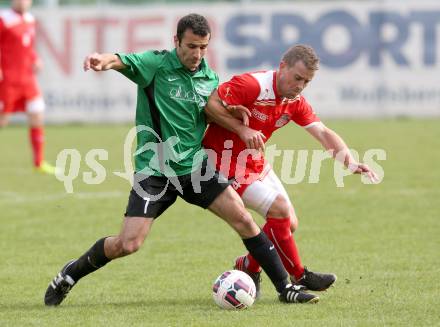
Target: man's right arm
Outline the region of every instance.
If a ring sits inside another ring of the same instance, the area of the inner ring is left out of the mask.
[[[238,135],[243,126],[243,121],[234,116],[223,103],[218,94],[216,89],[211,95],[205,108],[205,113],[208,119],[208,122],[214,122],[226,129]]]
[[[85,58],[84,62],[83,67],[85,71],[91,69],[95,71],[104,71],[112,69],[115,70],[122,70],[128,67],[123,63],[118,55],[109,53],[100,54],[98,53],[92,53]]]
[[[306,129],[308,132],[319,141],[322,145],[333,157],[339,161],[355,174],[365,174],[369,178],[371,182],[378,182],[379,180],[377,175],[368,165],[359,162],[354,158],[344,140],[335,132],[329,128],[324,125],[324,124],[320,122]]]

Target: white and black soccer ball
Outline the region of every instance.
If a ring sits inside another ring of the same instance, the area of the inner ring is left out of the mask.
[[[254,303],[256,295],[256,288],[254,283],[250,276],[243,272],[238,270],[229,270],[221,274],[216,280],[213,285],[213,298],[217,305],[223,309],[234,310],[232,309],[241,310],[250,307]]]

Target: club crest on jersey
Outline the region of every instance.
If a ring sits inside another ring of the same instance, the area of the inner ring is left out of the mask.
[[[270,99],[270,92],[268,88],[265,88],[264,93],[263,93],[264,95],[260,98],[263,99]]]
[[[253,110],[252,108],[252,116],[261,121],[264,122],[268,119],[268,115],[264,114],[265,113],[261,113],[261,112],[254,108]]]
[[[288,114],[284,114],[282,115],[281,115],[279,119],[276,121],[275,126],[275,127],[279,128],[287,124],[290,120],[290,116]]]

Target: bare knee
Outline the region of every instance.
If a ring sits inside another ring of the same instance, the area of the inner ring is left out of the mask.
[[[105,248],[105,255],[110,259],[114,259],[129,255],[137,251],[141,246],[143,242],[142,240],[132,239],[125,239],[120,235],[107,238],[104,246]]]
[[[224,220],[243,238],[248,238],[253,237],[259,234],[260,230],[258,226],[254,221],[250,213],[246,209],[239,195],[230,187],[229,187],[221,193],[208,208],[211,211]]]
[[[149,232],[154,221],[153,218],[135,217],[126,217],[123,224],[120,234],[116,237],[114,250],[116,257],[124,256],[129,255],[139,250]]]
[[[242,210],[238,216],[234,221],[232,226],[242,238],[249,238],[257,235],[260,231],[258,226],[253,219],[250,213],[244,209]]]
[[[295,213],[294,209],[289,201],[282,195],[278,195],[274,202],[272,204],[267,214],[267,217],[274,218],[285,218],[290,217],[290,229],[293,234],[298,228],[298,220]]]
[[[29,124],[32,127],[42,127],[44,124],[44,117],[42,112],[37,112],[39,113],[30,113],[28,114]]]
[[[290,229],[292,234],[297,230],[298,226],[298,221],[295,216],[295,220],[294,218],[293,220],[291,216],[291,220]]]
[[[123,256],[132,254],[138,251],[142,245],[143,244],[143,240],[137,239],[131,239],[129,240],[122,240],[121,245],[122,254]]]
[[[289,201],[283,196],[279,194],[273,202],[267,213],[267,216],[273,218],[285,218],[290,217],[291,213],[291,205]]]
[[[228,205],[230,210],[231,210],[227,221],[236,232],[243,238],[249,238],[257,235],[260,231],[258,226],[253,219],[252,215],[247,211],[238,195],[236,199],[232,198],[227,205]]]

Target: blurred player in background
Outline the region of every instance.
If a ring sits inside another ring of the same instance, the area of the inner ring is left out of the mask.
[[[263,156],[264,144],[271,136],[273,132],[291,121],[304,128],[349,169],[354,173],[367,175],[373,181],[377,179],[376,175],[367,165],[357,162],[340,136],[323,124],[315,114],[310,105],[301,93],[314,76],[319,64],[319,59],[312,48],[302,45],[297,45],[290,48],[283,56],[277,71],[273,70],[241,74],[224,83],[211,95],[205,112],[212,121],[206,133],[203,143],[206,148],[213,149],[217,155],[217,169],[224,175],[234,179],[233,186],[240,195],[246,207],[253,209],[263,216],[266,221],[263,230],[274,244],[292,281],[310,290],[319,291],[327,289],[337,279],[334,274],[315,273],[306,269],[302,264],[294,238],[292,234],[298,226],[298,221],[292,204],[287,193],[279,179]],[[260,274],[261,268],[252,255],[237,257],[234,268],[247,272],[255,281],[259,293]],[[222,152],[226,149],[232,149],[230,165],[226,164],[225,157],[222,168]],[[253,157],[249,155],[239,157],[240,153],[247,149],[255,149]]]
[[[8,124],[11,114],[24,111],[28,116],[29,126],[29,135],[33,153],[33,161],[35,169],[39,172],[53,174],[56,170],[44,160],[44,114],[45,104],[36,80],[35,74],[41,69],[42,63],[34,49],[35,33],[35,19],[28,11],[32,4],[32,0],[12,0],[10,8],[0,12],[0,129]]]
[[[261,265],[278,291],[280,301],[290,303],[316,303],[319,298],[315,295],[303,292],[303,288],[291,284],[279,256],[272,243],[253,220],[251,215],[245,208],[241,199],[224,178],[224,183],[208,162],[206,155],[198,156],[201,160],[196,160],[197,154],[203,153],[201,143],[206,127],[204,109],[209,96],[218,85],[218,75],[209,68],[204,58],[211,36],[210,28],[206,19],[202,15],[190,14],[180,19],[177,26],[177,32],[174,38],[175,49],[171,51],[151,51],[133,54],[90,54],[84,62],[84,70],[105,71],[112,69],[120,72],[138,85],[138,95],[136,121],[138,142],[135,160],[136,171],[133,188],[130,194],[122,228],[118,235],[101,238],[87,251],[80,257],[67,263],[49,284],[44,299],[46,305],[55,306],[62,302],[70,290],[81,278],[103,267],[112,260],[135,253],[142,245],[156,219],[180,197],[192,204],[208,209],[226,222],[238,233],[247,249]],[[205,176],[210,172],[210,177],[201,181],[198,192],[194,186],[194,175]],[[170,160],[168,167],[164,158],[165,153],[174,153],[180,160]],[[159,135],[161,140],[179,139],[177,145],[159,141],[154,134]],[[156,145],[157,151],[144,150],[147,146]],[[173,174],[161,167],[173,168]],[[151,195],[160,195],[157,199]],[[157,167],[152,174],[153,167]]]

